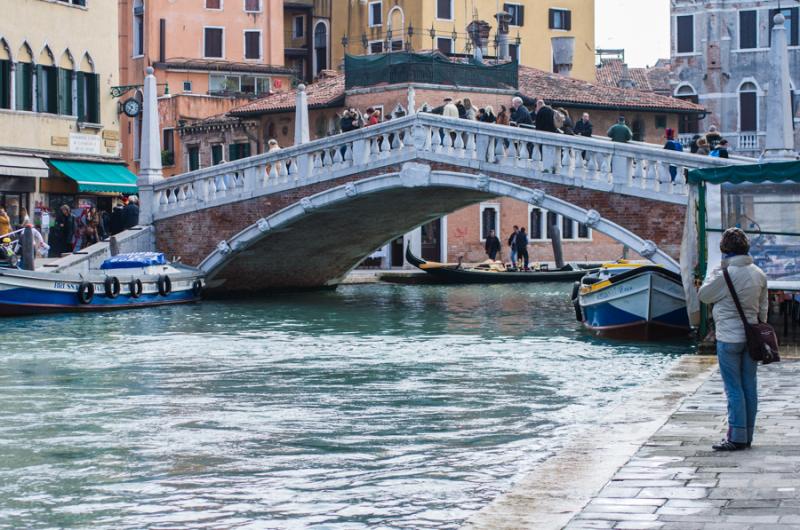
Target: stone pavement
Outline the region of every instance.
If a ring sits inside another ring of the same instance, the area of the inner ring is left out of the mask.
[[[726,403],[721,380],[717,370],[691,395],[684,399],[669,419],[635,454],[565,527],[569,530],[606,528],[625,529],[738,530],[742,529],[800,528],[800,367],[800,360],[785,360],[778,364],[759,368],[759,411],[753,449],[731,453],[714,453],[709,446],[723,437],[726,429]]]

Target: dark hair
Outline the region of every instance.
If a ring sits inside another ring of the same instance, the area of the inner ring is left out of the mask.
[[[744,255],[748,254],[750,247],[749,237],[739,228],[734,227],[726,230],[723,234],[720,243],[720,250],[723,254]]]

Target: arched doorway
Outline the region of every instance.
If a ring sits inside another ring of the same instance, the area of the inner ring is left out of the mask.
[[[316,76],[323,70],[328,68],[328,29],[326,21],[318,21],[314,30],[314,76]]]

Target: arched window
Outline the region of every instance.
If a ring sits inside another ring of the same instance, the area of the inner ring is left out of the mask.
[[[699,132],[699,122],[697,114],[683,114],[679,116],[679,125],[678,130],[679,134],[693,134]],[[695,104],[700,103],[695,89],[690,85],[684,84],[679,86],[675,93],[675,97]]]
[[[75,64],[74,59],[70,51],[66,50],[61,56],[58,67],[58,114],[65,115],[75,115],[75,103],[74,105],[76,85]]]
[[[739,88],[739,130],[743,132],[758,131],[758,88],[753,82],[744,82]]]
[[[13,59],[9,45],[5,39],[0,38],[0,108],[11,109],[11,65]]]
[[[328,30],[326,22],[320,20],[316,25],[314,31],[314,76],[318,75],[320,71],[328,68]]]
[[[78,121],[92,123],[100,123],[100,94],[99,75],[95,73],[94,62],[87,52],[83,57],[77,77],[77,109]]]
[[[28,44],[24,43],[20,48],[17,54],[17,61],[15,67],[15,109],[20,110],[33,111],[33,73],[34,69],[33,58],[33,52]]]
[[[58,111],[58,69],[55,63],[54,55],[47,45],[46,45],[39,55],[39,60],[36,67],[36,81],[37,111],[42,112],[56,114]]]

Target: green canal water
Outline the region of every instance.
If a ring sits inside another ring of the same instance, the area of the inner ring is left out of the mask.
[[[199,305],[101,314],[0,320],[0,528],[193,528],[357,529],[366,528],[454,528],[575,437],[590,435],[594,423],[640,385],[648,385],[664,374],[689,345],[625,344],[595,340],[578,327],[564,285],[447,287],[371,285],[243,302],[210,302]]]

